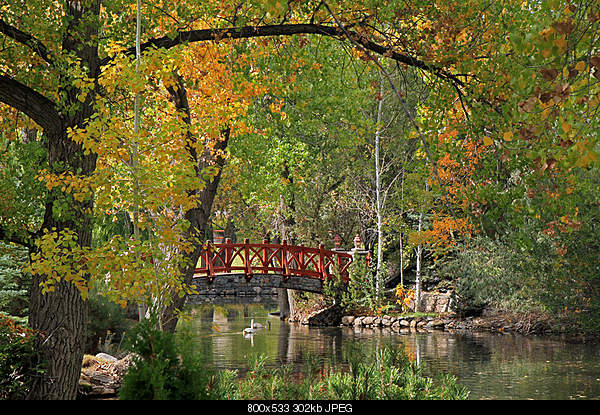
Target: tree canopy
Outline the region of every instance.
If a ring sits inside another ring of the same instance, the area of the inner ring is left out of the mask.
[[[388,169],[381,179],[389,195],[383,217],[390,241],[410,228],[409,247],[424,244],[445,254],[470,235],[484,235],[527,253],[547,244],[557,292],[569,286],[569,304],[553,299],[554,305],[577,312],[598,305],[596,217],[598,204],[598,116],[600,69],[600,8],[595,0],[563,1],[443,1],[189,0],[174,2],[158,0],[4,0],[0,6],[0,192],[0,239],[29,248],[34,283],[31,292],[29,326],[44,334],[37,346],[50,363],[47,375],[32,394],[39,398],[74,398],[82,354],[89,284],[101,284],[118,301],[149,302],[161,307],[164,324],[172,329],[212,222],[233,220],[255,237],[270,229],[305,242],[330,238],[329,231],[341,233],[347,243],[359,231],[373,245],[373,164],[375,131],[383,131],[381,160]],[[136,63],[136,14],[141,16],[140,62]],[[427,229],[415,229],[415,216],[425,210]],[[139,129],[135,126],[134,105],[140,98]],[[383,122],[377,123],[376,107],[383,102]],[[580,270],[575,281],[567,270]]]

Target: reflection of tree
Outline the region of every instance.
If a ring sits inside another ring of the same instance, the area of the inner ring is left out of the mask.
[[[285,364],[287,361],[289,345],[290,333],[290,325],[285,323],[286,322],[281,322],[279,329],[278,339],[277,356],[277,361],[282,364]]]
[[[309,327],[305,325],[297,324],[291,324],[282,322],[280,328],[278,339],[278,352],[277,359],[283,364],[291,364],[297,370],[301,369],[307,361],[315,361],[315,359],[322,363],[325,361],[332,363],[338,363],[343,361],[342,346],[343,340],[342,331],[338,328],[325,328]]]

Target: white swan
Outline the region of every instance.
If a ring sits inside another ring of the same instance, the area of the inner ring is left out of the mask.
[[[249,328],[244,328],[243,331],[244,334],[251,334],[255,332],[256,330],[254,328],[254,321],[252,318],[251,323]]]

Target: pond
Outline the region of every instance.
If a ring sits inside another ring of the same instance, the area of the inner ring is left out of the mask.
[[[447,373],[457,377],[458,382],[470,390],[470,399],[478,400],[485,399],[600,399],[600,344],[573,343],[557,338],[540,337],[490,333],[451,333],[440,331],[404,334],[376,329],[356,329],[348,327],[312,327],[280,321],[279,317],[269,314],[277,310],[277,303],[268,301],[261,304],[230,304],[226,305],[206,304],[189,305],[191,325],[197,344],[212,366],[217,369],[237,369],[242,375],[247,370],[249,357],[262,354],[267,357],[267,366],[274,367],[290,363],[300,372],[306,365],[336,366],[345,364],[345,346],[355,341],[368,351],[385,346],[403,347],[409,355],[423,365],[428,375]],[[251,319],[266,327],[249,336],[244,336],[241,331],[250,325]]]

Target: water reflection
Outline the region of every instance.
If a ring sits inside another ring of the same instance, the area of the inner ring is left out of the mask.
[[[370,352],[387,345],[404,348],[409,355],[423,365],[428,374],[450,373],[471,391],[470,399],[600,399],[600,346],[596,344],[571,344],[559,339],[529,337],[507,334],[476,333],[464,334],[442,332],[422,333],[399,333],[383,330],[357,329],[346,327],[332,327],[318,328],[280,322],[278,317],[268,314],[278,308],[275,302],[262,304],[215,305],[211,304],[191,306],[192,324],[198,345],[212,366],[218,369],[238,369],[242,375],[247,370],[249,357],[260,354],[266,355],[268,368],[291,363],[298,372],[307,364],[325,366],[346,364],[345,346],[354,342],[359,343]],[[265,326],[270,323],[269,330],[265,327],[248,336],[242,334],[243,328],[248,327],[251,319]]]

